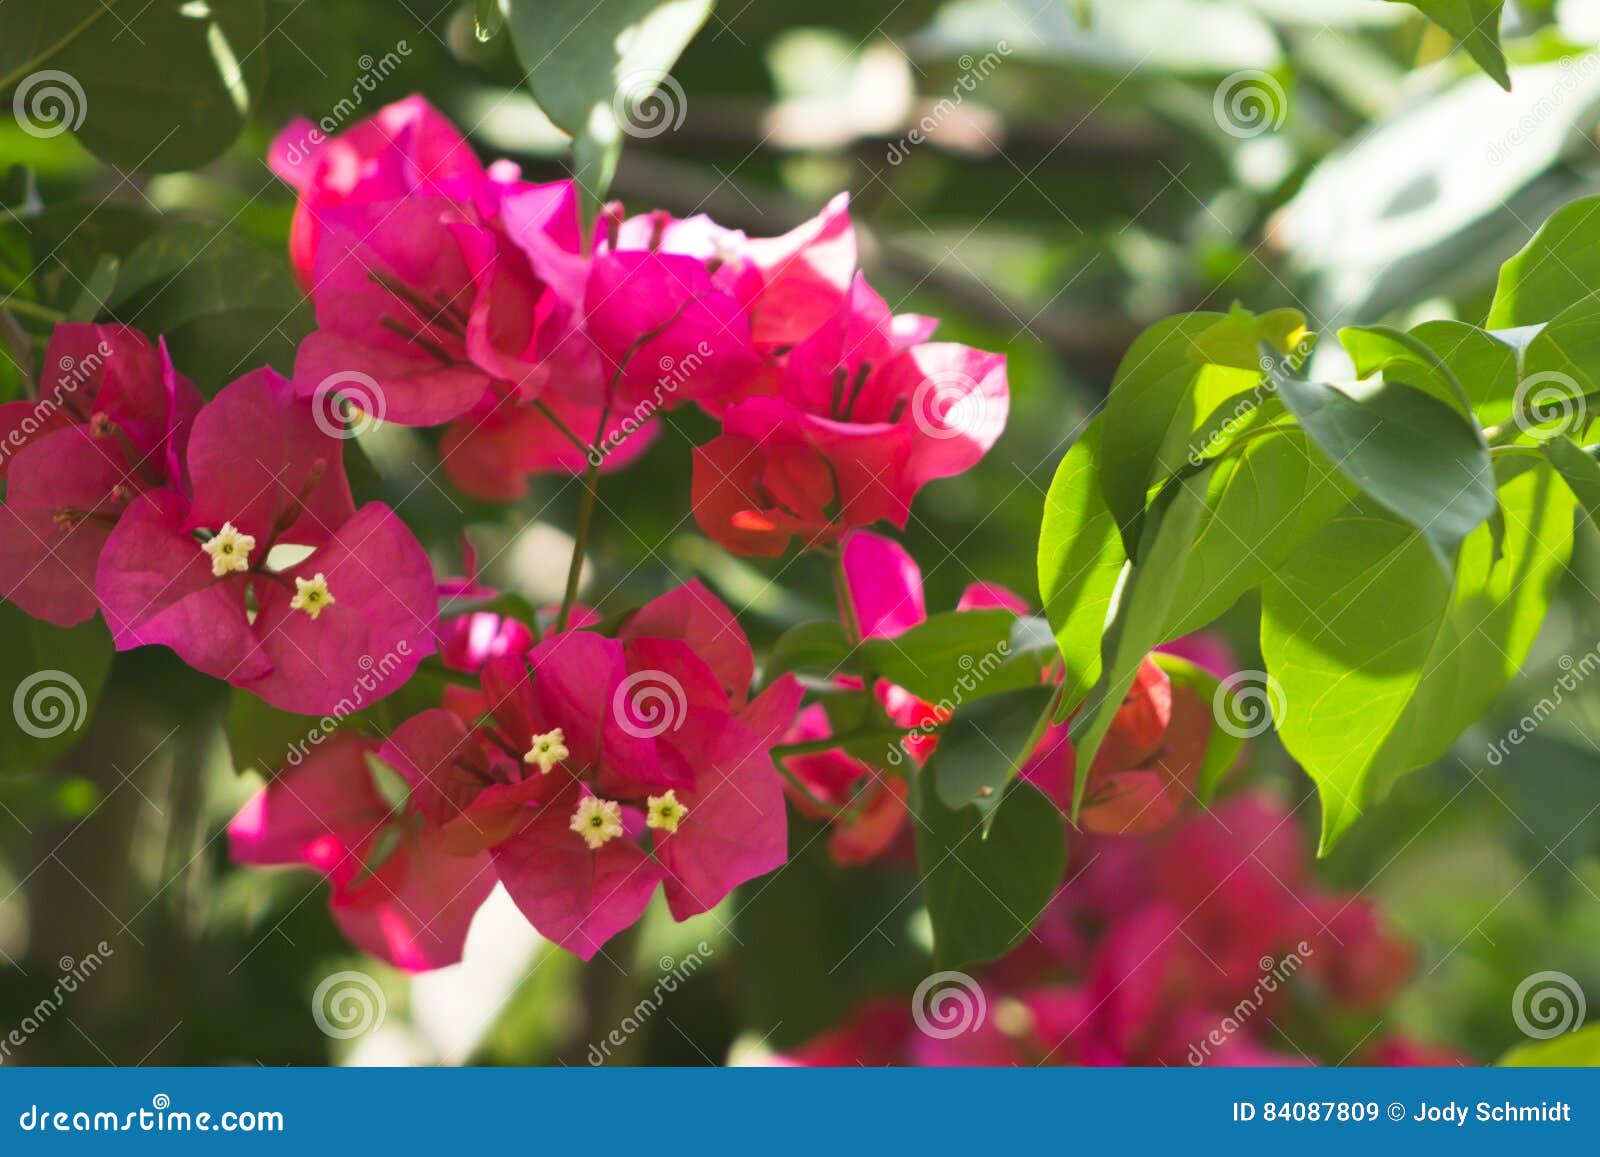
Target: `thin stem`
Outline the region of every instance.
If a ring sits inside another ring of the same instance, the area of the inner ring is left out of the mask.
[[[590,453],[591,447],[541,399],[537,399],[531,404],[550,421],[565,438],[587,457]]]
[[[775,761],[775,766],[788,784],[818,810],[833,818],[842,813],[844,809],[820,798],[789,769],[780,761]]]
[[[7,90],[37,70],[42,65],[68,46],[99,19],[114,8],[120,0],[102,0],[93,10],[59,40],[19,65],[0,79],[0,91]]]
[[[583,475],[584,491],[579,507],[571,559],[563,598],[555,626],[556,633],[565,632],[575,602],[597,495],[599,467],[596,461],[591,459]]]
[[[820,753],[838,748],[847,743],[854,744],[869,741],[897,742],[922,729],[910,729],[897,728],[869,731],[862,731],[779,745],[770,749],[774,760],[794,756]]]
[[[0,302],[0,309],[19,315],[54,324],[58,324],[67,320],[66,313],[22,299],[8,298]]]
[[[862,633],[859,618],[849,589],[849,585],[843,562],[843,554],[842,549],[834,557],[833,578],[836,596],[840,609],[841,619],[845,628],[848,641],[852,648],[859,646],[862,641]]]

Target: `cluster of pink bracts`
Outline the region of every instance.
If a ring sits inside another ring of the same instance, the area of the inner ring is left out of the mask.
[[[1364,898],[1320,889],[1309,876],[1301,833],[1286,809],[1265,794],[1243,794],[1156,834],[1134,839],[1098,837],[1074,840],[1072,878],[1018,948],[983,970],[919,992],[870,1000],[838,1025],[779,1059],[802,1065],[1293,1065],[1327,1063],[1412,1066],[1476,1063],[1466,1056],[1385,1029],[1387,1007],[1411,977],[1416,955]]]
[[[205,401],[158,343],[125,326],[61,324],[49,343],[41,400],[0,406],[0,596],[61,627],[103,615],[118,649],[164,644],[191,666],[292,713],[332,717],[397,691],[430,656],[456,676],[439,701],[379,740],[345,726],[311,743],[247,803],[228,828],[233,857],[249,864],[307,864],[328,878],[334,918],[354,944],[402,968],[421,971],[459,961],[472,917],[498,881],[541,934],[586,959],[641,916],[659,886],[675,919],[697,915],[788,859],[787,805],[830,825],[829,850],[841,865],[908,854],[907,775],[933,751],[947,711],[885,681],[838,680],[837,691],[870,693],[905,734],[899,775],[831,749],[829,716],[786,674],[754,693],[755,656],[733,613],[697,582],[678,587],[607,628],[581,605],[525,622],[485,610],[476,576],[441,581],[409,528],[383,504],[355,505],[343,463],[347,401],[388,422],[442,428],[442,469],[461,490],[490,501],[520,498],[531,475],[618,469],[650,445],[659,411],[690,402],[721,422],[721,433],[693,452],[693,514],[705,534],[735,553],[775,557],[795,542],[840,552],[843,620],[860,639],[893,638],[926,618],[920,569],[900,545],[864,527],[904,524],[920,487],[974,466],[1004,429],[1009,394],[1002,356],[931,340],[935,319],[894,314],[860,275],[844,198],[784,237],[753,240],[708,220],[605,209],[586,238],[571,183],[527,184],[507,161],[483,167],[453,125],[415,96],[310,149],[310,126],[291,125],[273,148],[273,167],[298,192],[290,259],[317,312],[290,378],[256,369]],[[952,1041],[908,1032],[904,1001],[876,1009],[800,1054],[808,1060],[1153,1061],[1174,1058],[1266,951],[1279,949],[1308,904],[1344,942],[1315,952],[1320,983],[1355,1005],[1380,999],[1400,953],[1360,904],[1312,894],[1280,838],[1255,858],[1278,878],[1258,880],[1198,818],[1147,862],[1132,835],[1168,826],[1193,794],[1212,725],[1208,705],[1147,661],[1088,774],[1080,823],[1105,843],[1025,947],[986,974],[1010,1002],[988,1031]],[[1077,768],[1064,727],[1049,730],[1021,775],[1067,808]],[[1216,935],[1197,962],[1172,922],[1193,899]],[[1015,593],[975,583],[957,609],[1027,609]],[[1265,1059],[1251,1025],[1211,1059]],[[1233,804],[1226,822],[1259,830],[1259,805]],[[802,744],[781,776],[772,748]],[[1226,876],[1215,897],[1189,893]]]
[[[935,319],[893,314],[856,269],[855,239],[844,197],[786,236],[755,240],[708,220],[605,208],[587,236],[571,182],[529,183],[505,160],[483,167],[459,132],[424,100],[412,96],[329,140],[295,123],[273,144],[272,167],[298,192],[290,259],[317,315],[289,378],[255,369],[205,401],[157,343],[122,325],[61,324],[49,343],[40,400],[0,406],[0,594],[34,616],[66,627],[102,614],[118,649],[164,644],[190,665],[287,711],[321,717],[395,692],[428,657],[478,679],[377,742],[342,729],[280,772],[232,822],[233,855],[250,863],[308,863],[329,877],[335,916],[355,943],[407,969],[432,968],[458,959],[470,918],[497,879],[544,935],[586,958],[639,917],[658,885],[681,920],[787,859],[785,792],[769,752],[795,724],[802,688],[785,676],[752,697],[754,655],[732,613],[698,583],[677,588],[602,635],[581,607],[533,624],[451,609],[490,594],[472,579],[441,582],[411,530],[383,504],[354,505],[341,451],[354,426],[341,402],[398,425],[442,426],[442,469],[461,490],[492,501],[521,497],[530,475],[620,468],[651,442],[659,410],[692,403],[721,422],[723,432],[693,453],[694,516],[710,538],[743,555],[831,545],[872,522],[904,526],[919,487],[974,466],[1004,429],[1008,395],[1003,356],[931,340]]]

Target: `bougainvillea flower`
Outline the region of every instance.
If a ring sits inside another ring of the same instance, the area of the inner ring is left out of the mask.
[[[5,505],[0,507],[0,595],[31,615],[59,626],[69,626],[92,617],[98,606],[94,591],[95,572],[104,543],[129,503],[145,490],[181,483],[181,459],[201,397],[193,385],[174,370],[164,344],[155,347],[141,334],[127,327],[65,324],[55,329],[47,349],[45,386],[39,401],[0,405],[0,476],[7,484]]]
[[[419,94],[391,104],[334,137],[304,118],[296,118],[283,129],[269,147],[268,162],[274,173],[296,191],[298,198],[290,235],[290,261],[304,289],[311,290],[318,242],[323,232],[322,213],[337,206],[395,201],[417,192],[439,195],[482,180],[485,173],[469,144],[449,120]]]
[[[452,854],[413,803],[397,809],[378,788],[372,758],[392,766],[399,758],[393,746],[350,734],[338,734],[313,750],[300,763],[283,768],[244,805],[228,826],[230,850],[234,861],[251,864],[303,864],[325,874],[332,887],[330,905],[334,918],[350,941],[373,955],[407,971],[421,971],[458,963],[473,915],[492,890],[496,878],[486,854]]]
[[[778,867],[788,856],[783,790],[768,751],[793,720],[802,691],[793,678],[780,679],[752,700],[748,695],[755,664],[747,640],[728,609],[698,583],[687,584],[636,611],[612,639],[582,628],[547,635],[523,654],[492,657],[482,664],[481,691],[462,689],[447,698],[447,708],[417,716],[395,738],[401,753],[395,765],[412,785],[412,799],[452,850],[489,852],[511,897],[542,935],[588,959],[616,932],[636,921],[659,885],[678,920],[708,910],[740,883]]]
[[[407,528],[388,508],[376,502],[355,510],[342,466],[340,441],[320,429],[310,403],[296,400],[291,383],[265,368],[228,385],[196,418],[187,454],[192,497],[174,488],[146,492],[131,504],[109,537],[99,563],[95,588],[118,650],[152,643],[169,646],[194,668],[254,692],[282,710],[322,715],[360,687],[369,695],[383,696],[404,682],[436,645],[437,593],[428,557]],[[278,548],[298,547],[299,561],[273,555]]]
[[[614,248],[625,250],[655,250],[692,257],[704,264],[718,287],[738,299],[749,317],[752,343],[766,355],[797,345],[836,313],[856,273],[857,247],[845,192],[833,198],[818,215],[777,238],[748,238],[741,231],[724,228],[703,214],[679,219],[660,213],[642,214],[620,222]]]
[[[721,434],[696,450],[693,477],[694,512],[702,531],[729,550],[746,555],[777,556],[797,535],[806,546],[833,541],[848,531],[882,520],[903,528],[914,496],[927,482],[969,470],[987,451],[1004,428],[1009,401],[1004,357],[949,343],[914,343],[926,326],[898,327],[878,298],[859,279],[839,315],[789,353],[778,395],[746,398],[725,409]]]
[[[386,419],[405,425],[437,425],[467,413],[498,385],[499,393],[532,399],[542,390],[548,377],[544,356],[566,336],[570,308],[533,275],[522,252],[472,210],[443,198],[418,196],[392,203],[345,206],[322,213],[325,231],[318,246],[313,293],[318,328],[300,344],[294,374],[302,396],[312,396],[359,373],[372,380],[377,401],[368,401],[360,388],[352,391],[357,401]]]

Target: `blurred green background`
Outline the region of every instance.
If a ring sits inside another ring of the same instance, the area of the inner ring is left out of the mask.
[[[784,231],[848,188],[870,278],[896,309],[943,316],[942,336],[1008,353],[1014,405],[1008,432],[978,470],[925,490],[904,537],[926,572],[929,607],[945,608],[975,579],[1000,581],[1036,599],[1032,553],[1046,486],[1135,333],[1163,314],[1197,308],[1298,306],[1323,333],[1348,323],[1482,317],[1497,267],[1557,205],[1600,189],[1600,12],[1592,2],[1508,4],[1505,29],[1514,89],[1505,94],[1409,6],[1377,0],[816,0],[803,6],[725,0],[673,71],[684,95],[678,128],[628,143],[613,192],[632,208],[701,212],[757,235]],[[503,907],[483,921],[468,964],[415,982],[354,955],[334,929],[312,875],[232,869],[219,833],[258,777],[236,773],[220,732],[227,691],[158,653],[117,655],[99,714],[81,742],[51,765],[0,772],[0,1036],[25,1019],[68,967],[105,942],[111,949],[97,975],[5,1057],[6,1063],[588,1062],[587,1049],[675,962],[700,959],[685,985],[611,1059],[655,1063],[721,1063],[736,1043],[786,1048],[834,1021],[864,994],[907,990],[930,968],[908,868],[838,869],[811,852],[778,877],[746,887],[713,915],[679,926],[654,909],[635,943],[632,976],[547,949]],[[1422,965],[1389,1025],[1491,1060],[1522,1038],[1511,1018],[1511,991],[1531,972],[1559,969],[1600,994],[1600,685],[1558,689],[1570,661],[1600,646],[1600,546],[1585,525],[1564,595],[1522,679],[1441,765],[1406,779],[1317,870],[1331,885],[1368,891],[1420,946]],[[531,104],[505,34],[482,43],[468,2],[269,3],[266,88],[247,130],[225,156],[195,173],[130,178],[96,163],[68,135],[46,140],[0,125],[0,162],[31,166],[45,206],[153,207],[223,221],[281,263],[293,201],[264,163],[267,141],[294,114],[317,119],[358,94],[364,111],[420,90],[465,128],[484,156],[511,155],[535,178],[561,176],[564,142]],[[821,562],[751,566],[711,548],[688,520],[688,450],[713,428],[700,416],[677,411],[645,460],[606,482],[586,595],[615,610],[697,574],[739,609],[758,648],[791,623],[828,611]],[[471,502],[431,481],[431,435],[389,425],[366,446],[380,473],[365,488],[399,506],[447,574],[460,570],[456,529],[465,517],[498,585],[548,599],[564,575],[577,486],[546,478],[517,512]],[[352,967],[381,979],[388,1007],[382,1029],[349,1042],[327,1037],[309,1015],[313,991],[328,975]],[[1312,789],[1279,748],[1262,738],[1232,784],[1263,783],[1296,802]],[[1494,763],[1489,747],[1538,702],[1559,699],[1533,737]],[[1244,666],[1257,665],[1254,606],[1240,605],[1222,623]],[[374,81],[374,64],[393,52],[400,63]]]

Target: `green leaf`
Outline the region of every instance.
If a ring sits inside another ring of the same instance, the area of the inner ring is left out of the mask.
[[[1226,611],[1241,595],[1260,584],[1313,533],[1344,507],[1355,490],[1340,473],[1332,469],[1310,444],[1304,431],[1290,428],[1250,438],[1238,453],[1215,462],[1204,490],[1204,506],[1192,546],[1181,563],[1181,577],[1173,598],[1174,618],[1157,641],[1167,641],[1205,626]],[[1185,480],[1181,485],[1196,486],[1197,482]]]
[[[1457,736],[1486,712],[1528,652],[1571,548],[1574,501],[1546,464],[1527,454],[1497,460],[1500,502],[1506,513],[1503,549],[1497,558],[1491,528],[1482,526],[1464,540],[1453,579],[1441,573],[1421,532],[1362,498],[1317,533],[1263,588],[1261,643],[1269,672],[1279,685],[1277,728],[1282,742],[1317,784],[1323,807],[1321,850],[1325,853],[1401,774],[1443,756]]]
[[[1341,343],[1354,362],[1358,378],[1368,378],[1382,373],[1387,380],[1408,384],[1422,390],[1454,409],[1469,422],[1475,421],[1471,403],[1447,361],[1414,335],[1386,326],[1345,327],[1337,333]]]
[[[1597,399],[1585,396],[1600,393],[1600,300],[1586,296],[1561,311],[1529,339],[1523,354],[1518,392],[1522,413],[1520,418],[1525,432],[1543,428],[1534,440],[1565,432],[1580,435],[1592,419],[1588,408]]]
[[[1094,422],[1085,431],[1059,465],[1046,498],[1038,552],[1038,574],[1044,609],[1066,667],[1061,691],[1063,710],[1072,711],[1099,677],[1101,639],[1109,609],[1127,558],[1116,522],[1104,500],[1099,486],[1100,421]]]
[[[1254,358],[1247,367],[1208,363],[1204,350],[1217,357],[1238,349],[1242,322],[1236,315],[1196,312],[1167,319],[1145,330],[1128,350],[1116,372],[1100,422],[1099,478],[1105,502],[1117,521],[1128,556],[1135,555],[1143,515],[1151,489],[1182,470],[1190,468],[1208,446],[1210,435],[1231,412],[1238,400],[1260,386],[1263,376]]]
[[[957,968],[998,958],[1026,935],[1060,885],[1067,858],[1062,816],[1047,798],[1024,783],[1014,783],[1006,792],[986,835],[981,813],[975,808],[948,809],[923,773],[913,781],[913,804],[917,825],[917,853],[923,893],[933,930],[936,963],[941,968]]]
[[[138,245],[123,262],[109,306],[117,318],[166,337],[176,363],[209,396],[246,371],[266,363],[286,374],[292,371],[297,342],[311,329],[311,314],[286,264],[278,257],[232,233],[196,220],[171,223]]]
[[[1502,88],[1509,91],[1511,86],[1505,55],[1500,44],[1499,33],[1503,0],[1406,0],[1451,35]]]
[[[1210,733],[1201,769],[1195,781],[1195,791],[1202,803],[1209,803],[1222,779],[1237,761],[1245,743],[1245,733],[1221,727],[1215,706],[1222,683],[1214,674],[1179,656],[1155,652],[1149,658],[1166,673],[1175,691],[1187,691],[1201,702],[1211,721]]]
[[[1547,1040],[1527,1041],[1508,1050],[1495,1064],[1501,1067],[1600,1067],[1600,1022],[1572,1030]],[[1572,999],[1570,989],[1567,994],[1568,1001]]]
[[[799,624],[783,632],[772,646],[763,670],[763,682],[769,684],[785,673],[808,670],[832,674],[846,668],[852,653],[852,648],[842,625],[837,620],[818,620]]]
[[[1551,215],[1521,250],[1503,263],[1485,327],[1492,329],[1503,329],[1547,322],[1574,303],[1589,297],[1600,284],[1600,197],[1589,197],[1570,203]]]
[[[574,175],[590,201],[598,204],[608,190],[625,135],[654,136],[677,126],[685,112],[683,90],[669,74],[678,57],[711,13],[712,0],[610,0],[598,7],[587,0],[506,0],[506,13],[514,47],[535,100],[549,119],[574,138]]]
[[[164,172],[197,168],[221,154],[240,132],[265,84],[267,27],[263,0],[156,0],[140,5],[92,0],[11,0],[0,7],[1,89],[35,110],[36,121],[50,136],[68,128],[101,160],[130,171]]]
[[[992,820],[1006,788],[1043,733],[1056,688],[1040,685],[1003,695],[990,697],[959,708],[940,732],[939,745],[923,769],[922,776],[931,776],[941,803],[953,809],[974,805],[988,823]]]
[[[940,612],[893,638],[872,638],[861,643],[862,661],[878,675],[935,704],[957,705],[966,701],[1038,684],[1043,670],[1038,651],[1017,650],[1019,616],[1002,609]],[[1036,638],[1036,633],[1024,627],[1020,639]]]
[[[1481,432],[1470,426],[1456,412],[1430,395],[1399,382],[1368,380],[1343,389],[1286,374],[1276,377],[1279,396],[1334,466],[1377,502],[1421,530],[1440,567],[1448,574],[1461,541],[1495,512],[1493,470]]]
[[[1423,323],[1410,330],[1410,335],[1428,346],[1447,366],[1464,391],[1477,424],[1485,428],[1508,420],[1512,415],[1518,382],[1518,352],[1513,345],[1478,327],[1454,320],[1436,320]]]
[[[5,726],[0,728],[0,771],[36,767],[71,747],[83,734],[92,717],[111,662],[112,649],[108,632],[98,619],[65,630],[31,618],[13,604],[0,601],[0,637],[7,641],[0,653],[0,691],[7,716]]]
[[[1077,767],[1072,812],[1076,822],[1094,758],[1147,653],[1160,641],[1163,626],[1171,619],[1184,558],[1190,549],[1204,509],[1203,499],[1215,466],[1202,471],[1195,486],[1181,485],[1155,523],[1147,524],[1146,543],[1139,561],[1128,571],[1102,643],[1102,674],[1072,722],[1071,737],[1076,751]]]
[[[1576,499],[1579,507],[1595,526],[1600,527],[1600,465],[1592,455],[1579,447],[1567,437],[1559,436],[1543,442],[1540,448],[1545,456],[1560,475]]]

